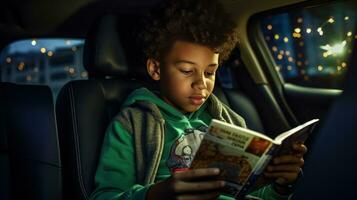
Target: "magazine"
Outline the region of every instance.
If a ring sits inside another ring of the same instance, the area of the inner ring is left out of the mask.
[[[295,143],[304,143],[319,119],[314,119],[287,131],[279,135],[273,139],[265,135],[258,132],[240,127],[217,120],[213,119],[203,139],[192,163],[190,168],[209,168],[213,167],[220,168],[221,172],[218,179],[226,181],[226,185],[221,192],[224,194],[239,199],[244,196],[249,192],[262,186],[268,184],[268,180],[264,178],[263,173],[273,156],[290,154],[293,150],[291,146]]]

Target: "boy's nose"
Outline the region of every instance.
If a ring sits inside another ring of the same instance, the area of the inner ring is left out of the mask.
[[[204,89],[208,88],[207,87],[206,79],[205,78],[204,74],[200,75],[197,75],[197,77],[193,84],[194,87],[196,87],[201,90]]]

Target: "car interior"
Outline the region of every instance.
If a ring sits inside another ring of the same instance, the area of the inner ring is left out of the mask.
[[[0,199],[59,199],[88,199],[94,188],[94,177],[106,129],[113,118],[119,111],[121,104],[134,89],[144,86],[155,90],[155,84],[146,73],[144,53],[134,33],[140,31],[142,20],[150,9],[161,0],[135,0],[131,1],[117,0],[91,0],[61,1],[31,0],[27,1],[15,0],[5,2],[1,9],[0,30],[0,48],[4,49],[14,41],[37,38],[78,38],[84,40],[82,63],[88,75],[87,79],[70,80],[63,85],[55,97],[49,85],[19,83],[0,80]],[[274,61],[258,27],[262,17],[268,15],[298,8],[306,8],[345,3],[357,11],[354,1],[314,0],[279,0],[269,1],[247,0],[222,0],[223,5],[236,21],[240,40],[229,59],[219,67],[230,72],[228,76],[217,77],[214,93],[221,100],[246,120],[248,128],[265,134],[272,137],[297,125],[317,117],[322,121],[306,144],[314,146],[312,153],[307,154],[306,159],[318,156],[324,152],[319,147],[324,134],[320,133],[320,126],[332,123],[330,106],[336,110],[337,99],[343,98],[343,89],[308,87],[282,81],[278,74],[271,71]],[[352,97],[355,82],[350,74],[345,85]],[[316,160],[304,168],[314,169],[319,160]],[[298,199],[308,199],[300,189]],[[355,111],[356,105],[355,98],[349,102]],[[1,56],[1,70],[5,62],[5,57]],[[224,84],[227,78],[231,80],[230,85]],[[350,130],[357,130],[352,122]],[[344,122],[339,120],[339,126],[344,126]],[[0,78],[6,71],[0,70]],[[313,182],[307,173],[307,181]],[[344,151],[342,147],[336,151]],[[341,112],[339,118],[344,118]],[[328,130],[322,126],[322,131]]]

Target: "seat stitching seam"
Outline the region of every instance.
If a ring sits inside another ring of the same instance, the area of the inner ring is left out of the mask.
[[[71,113],[73,120],[73,129],[74,135],[73,133],[73,138],[75,142],[75,146],[74,144],[76,155],[75,155],[77,166],[77,170],[80,187],[83,192],[85,198],[88,199],[88,196],[85,188],[83,183],[82,174],[81,161],[79,151],[80,146],[78,138],[78,134],[77,127],[78,129],[76,117],[76,112],[74,104],[74,94],[72,85],[71,84],[70,91],[70,97]]]

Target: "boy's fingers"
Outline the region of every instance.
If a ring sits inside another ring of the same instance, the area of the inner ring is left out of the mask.
[[[205,168],[203,169],[194,169],[186,171],[181,172],[177,172],[173,174],[173,178],[177,180],[190,180],[204,177],[211,176],[215,176],[219,174],[220,172],[218,168]]]
[[[179,193],[177,194],[191,192],[197,192],[211,190],[216,190],[222,188],[225,184],[225,182],[223,181],[215,181],[197,182],[187,182],[179,181],[176,185],[175,183],[173,190],[174,188],[175,193]]]
[[[295,144],[294,143],[293,148],[295,152],[295,153],[300,154],[305,154],[307,151],[307,147],[303,144]]]
[[[299,173],[301,168],[299,167],[301,166],[295,165],[271,165],[267,167],[267,172],[295,172]]]
[[[275,158],[274,157],[273,164],[277,165],[280,164],[296,164],[300,166],[302,166],[304,163],[304,159],[302,157],[298,157],[291,155],[282,155],[284,156],[280,156]]]

